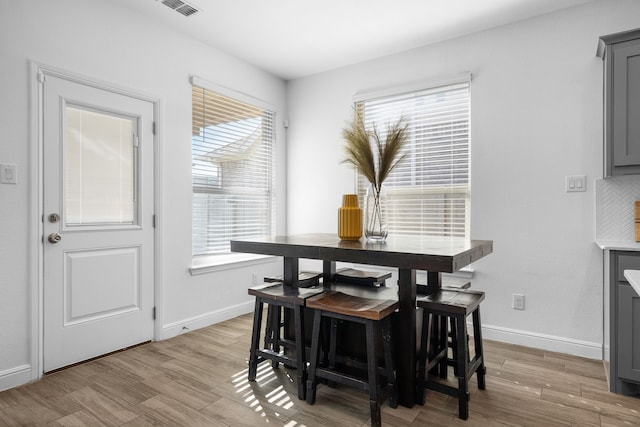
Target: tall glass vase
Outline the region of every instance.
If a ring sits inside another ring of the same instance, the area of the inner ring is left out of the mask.
[[[384,241],[387,237],[388,233],[387,210],[387,196],[386,191],[383,186],[380,192],[376,192],[375,188],[371,185],[367,190],[365,197],[364,212],[364,234],[368,241]]]

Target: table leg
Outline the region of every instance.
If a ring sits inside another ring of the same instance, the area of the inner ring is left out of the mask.
[[[299,259],[294,257],[284,257],[283,264],[283,286],[287,286],[298,287],[299,283]],[[295,340],[295,330],[294,328],[295,322],[292,321],[293,310],[285,307],[284,312],[284,338],[291,340]],[[285,347],[285,354],[287,353],[287,349]]]
[[[437,272],[427,271],[427,295],[435,292],[441,288],[442,276],[442,272]]]
[[[393,337],[396,354],[396,369],[398,393],[398,403],[407,407],[413,407],[416,400],[417,370],[416,339],[416,270],[400,268],[398,272],[398,297],[400,305],[397,318],[398,325],[395,329],[396,333]]]
[[[283,276],[284,280],[284,286],[289,285],[294,287],[298,287],[299,283],[299,259],[291,257],[284,257],[284,272]]]
[[[332,282],[334,281],[336,270],[336,262],[334,261],[325,261],[327,260],[323,261],[323,282],[325,286],[327,286]]]

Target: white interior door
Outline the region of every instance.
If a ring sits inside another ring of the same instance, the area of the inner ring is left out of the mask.
[[[59,77],[46,75],[43,85],[43,164],[44,252],[43,309],[44,331],[43,348],[45,372],[145,341],[153,339],[154,275],[154,236],[153,227],[154,193],[153,174],[154,144],[153,129],[154,103]]]

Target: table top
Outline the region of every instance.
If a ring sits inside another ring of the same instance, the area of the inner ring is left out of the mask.
[[[452,273],[493,252],[493,242],[489,240],[472,240],[453,237],[447,238],[416,236],[389,236],[385,242],[368,242],[365,238],[355,241],[341,240],[336,234],[307,234],[231,240],[231,251],[299,258],[358,263],[421,270]]]

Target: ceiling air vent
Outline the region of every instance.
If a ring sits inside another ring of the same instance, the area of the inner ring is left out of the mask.
[[[162,4],[163,4],[180,13],[185,16],[190,16],[200,11],[196,7],[181,0],[162,0]]]

